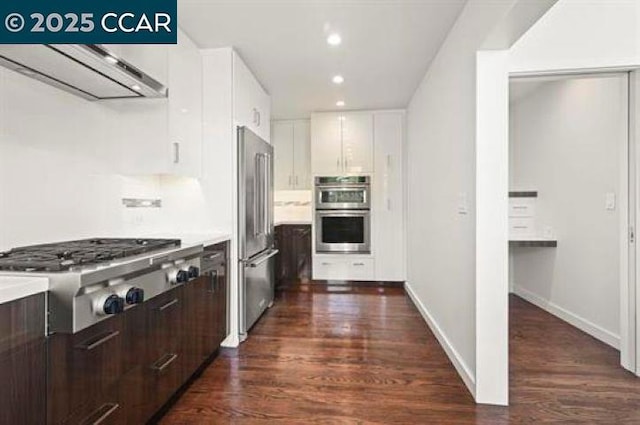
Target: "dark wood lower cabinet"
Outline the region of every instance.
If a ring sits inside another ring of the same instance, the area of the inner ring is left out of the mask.
[[[213,248],[223,253],[214,275],[206,275],[164,293],[74,335],[57,334],[49,337],[49,350],[48,421],[49,425],[112,424],[139,425],[148,422],[216,351],[226,335],[227,247],[225,243]],[[0,423],[43,424],[43,419],[37,421],[0,421]]]
[[[0,424],[40,425],[46,421],[46,350],[45,325],[45,294],[43,293],[0,305]]]
[[[282,286],[294,281],[301,281],[303,282],[311,280],[312,270],[312,229],[311,225],[280,225],[275,228],[275,233],[276,247],[280,252],[276,261],[276,281],[277,285]]]

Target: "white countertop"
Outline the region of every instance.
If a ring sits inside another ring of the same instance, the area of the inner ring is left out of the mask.
[[[159,233],[153,237],[176,239],[181,239],[181,247],[187,247],[200,245],[207,246],[212,245],[231,240],[232,236],[233,235],[221,232],[211,232],[213,233],[193,234],[181,234]]]
[[[285,225],[311,225],[313,221],[309,220],[299,219],[279,219],[281,220],[276,219],[274,222],[274,226]]]
[[[0,278],[0,304],[6,303],[39,293],[45,292],[48,290],[49,282],[48,278],[44,277],[24,276],[1,275]]]

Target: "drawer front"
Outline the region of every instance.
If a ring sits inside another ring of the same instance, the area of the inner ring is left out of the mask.
[[[513,198],[509,200],[509,217],[535,217],[535,204],[533,199],[527,198]]]
[[[370,258],[351,258],[347,254],[345,258],[333,259],[325,259],[321,258],[315,259],[313,265],[314,275],[314,279],[323,280],[347,280],[366,281],[375,279],[375,273],[374,260]]]
[[[123,335],[122,316],[115,316],[74,335],[56,334],[49,339],[49,415],[51,423],[60,423],[72,414],[80,420],[83,415],[78,411],[92,402],[92,398],[97,394],[103,393],[114,387],[123,373]]]
[[[117,385],[116,385],[99,393],[92,399],[78,410],[64,422],[64,425],[120,425],[125,423],[124,407],[120,398]]]
[[[375,268],[373,259],[356,259],[349,261],[349,280],[364,281],[369,281],[375,279]]]
[[[148,327],[149,345],[147,361],[147,370],[149,382],[154,391],[154,400],[150,403],[153,411],[157,411],[183,383],[184,365],[185,359],[181,337],[184,305],[183,286],[163,294],[149,301],[148,317],[147,322]]]
[[[531,236],[535,234],[534,219],[529,217],[524,217],[520,218],[509,218],[509,236]]]
[[[346,280],[349,273],[349,263],[346,261],[338,259],[319,259],[313,263],[313,278],[319,280]]]

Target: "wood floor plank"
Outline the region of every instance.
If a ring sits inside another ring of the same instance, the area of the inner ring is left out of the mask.
[[[510,366],[511,406],[507,408],[476,405],[442,349],[403,290],[396,287],[309,284],[290,287],[278,295],[277,301],[253,329],[250,338],[238,349],[224,349],[221,354],[190,387],[162,419],[162,424],[408,424],[537,424],[556,423],[595,424],[640,424],[640,380],[619,367],[619,352],[515,296],[510,299]]]

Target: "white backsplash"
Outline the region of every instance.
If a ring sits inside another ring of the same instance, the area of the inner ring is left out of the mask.
[[[276,191],[274,194],[274,212],[276,224],[281,223],[311,223],[313,206],[312,197],[313,191]]]
[[[0,67],[0,250],[32,244],[99,236],[124,235],[136,236],[173,229],[174,233],[185,230],[201,230],[203,221],[200,205],[203,199],[198,179],[178,179],[156,176],[124,176],[118,174],[122,145],[115,143],[115,129],[118,124],[118,114],[108,105],[84,100]],[[162,208],[126,208],[122,202],[123,198],[162,199]],[[187,207],[176,208],[183,202]]]

